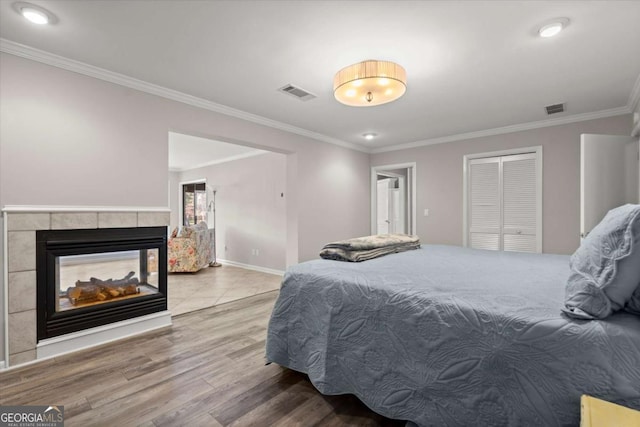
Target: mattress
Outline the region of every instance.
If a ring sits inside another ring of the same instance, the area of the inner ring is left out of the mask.
[[[605,320],[585,321],[567,318],[561,313],[569,267],[569,256],[484,251],[450,246],[423,245],[420,249],[387,256],[361,263],[314,260],[287,269],[269,324],[266,351],[267,360],[306,374],[317,389],[324,394],[354,394],[373,410],[387,417],[423,426],[495,425],[540,426],[579,425],[581,395],[586,394],[640,410],[640,317],[627,313],[618,313]]]

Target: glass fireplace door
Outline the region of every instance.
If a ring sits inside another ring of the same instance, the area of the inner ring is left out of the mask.
[[[158,293],[158,262],[159,254],[157,248],[107,252],[77,255],[59,256],[55,259],[56,278],[56,312],[62,311],[119,300],[133,298]]]

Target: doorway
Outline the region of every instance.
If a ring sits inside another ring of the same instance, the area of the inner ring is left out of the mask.
[[[168,275],[168,309],[175,315],[278,289],[288,260],[288,228],[287,213],[290,203],[287,182],[291,162],[288,155],[230,142],[169,131],[169,206],[171,210],[171,231],[177,235],[169,238],[170,246],[174,248],[175,259],[188,264],[199,250],[197,235],[192,242],[186,241],[194,234],[188,227],[204,221],[213,240],[213,259],[218,262],[219,268],[205,267],[190,273],[175,272]]]
[[[581,134],[580,139],[580,236],[582,240],[601,221],[609,210],[627,203],[638,203],[640,190],[639,153],[640,144],[638,137],[589,134]]]
[[[371,235],[396,233],[405,234],[416,234],[416,185],[416,163],[411,163],[377,166],[371,168]]]

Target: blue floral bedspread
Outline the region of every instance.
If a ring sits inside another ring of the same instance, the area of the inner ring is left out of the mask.
[[[423,245],[421,249],[387,256],[361,263],[348,263],[326,260],[308,261],[287,270],[269,325],[267,343],[267,360],[307,374],[316,388],[323,394],[354,394],[373,410],[390,418],[406,420],[421,426],[579,426],[580,394],[586,394],[640,409],[640,316],[620,312],[604,320],[582,321],[561,315],[569,269],[569,256],[482,251],[450,246]]]

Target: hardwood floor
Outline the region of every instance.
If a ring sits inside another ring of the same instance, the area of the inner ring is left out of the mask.
[[[389,420],[374,413],[353,396],[322,396],[311,384],[305,375],[274,365],[264,366],[264,350],[267,322],[278,292],[274,291],[221,305],[177,316],[172,327],[46,361],[0,374],[0,405],[64,405],[65,426],[339,426],[403,426],[404,422]]]

